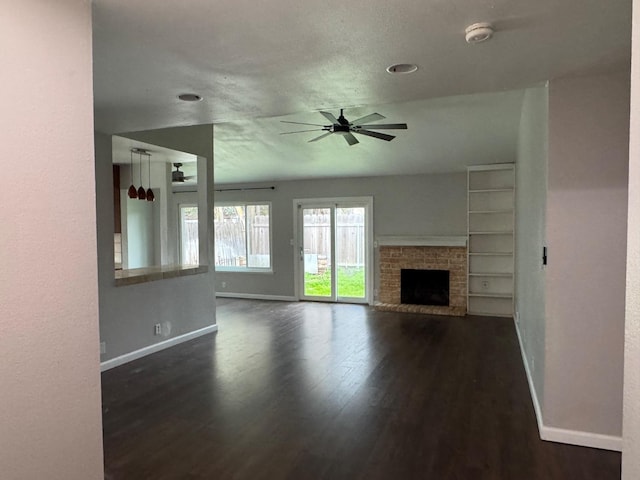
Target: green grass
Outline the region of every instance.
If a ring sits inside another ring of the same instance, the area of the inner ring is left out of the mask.
[[[365,287],[364,268],[338,267],[337,271],[338,277],[338,296],[345,297],[364,298],[365,294]],[[331,293],[331,283],[330,272],[326,272],[320,275],[305,273],[305,296],[321,296],[328,297]]]

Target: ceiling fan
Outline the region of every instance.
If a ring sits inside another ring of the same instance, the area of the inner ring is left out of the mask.
[[[386,117],[377,113],[373,113],[357,119],[352,122],[346,119],[343,114],[343,109],[340,109],[340,117],[336,118],[332,113],[321,111],[319,113],[332,123],[328,125],[286,121],[280,121],[284,123],[322,127],[321,129],[314,129],[286,132],[280,134],[287,134],[308,132],[320,130],[327,132],[309,141],[314,142],[333,134],[341,135],[350,146],[360,143],[352,133],[365,135],[383,140],[390,141],[396,136],[379,132],[371,131],[370,128],[379,129],[407,129],[407,123],[387,124],[368,124],[368,122],[373,122],[381,120]]]
[[[184,183],[186,179],[187,180],[191,180],[196,178],[196,176],[185,176],[183,171],[179,169],[184,165],[181,163],[173,163],[173,166],[177,169],[174,171],[172,171],[172,183]]]

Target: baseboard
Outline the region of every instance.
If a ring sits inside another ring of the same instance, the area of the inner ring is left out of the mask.
[[[270,300],[281,301],[294,302],[299,300],[296,297],[292,296],[266,295],[264,294],[240,293],[220,292],[216,292],[216,297],[227,298],[251,299],[260,300]]]
[[[215,332],[219,329],[217,325],[212,325],[172,338],[114,358],[100,363],[100,371],[103,372],[116,367],[151,354],[202,336],[209,333]]]
[[[618,436],[611,436],[589,432],[577,431],[545,426],[543,425],[540,434],[542,440],[587,447],[608,450],[622,452],[622,437]]]
[[[622,437],[618,436],[613,436],[581,431],[563,429],[544,425],[541,407],[530,370],[518,324],[514,318],[514,324],[518,339],[523,362],[528,382],[537,422],[540,437],[542,440],[579,446],[615,451],[622,451]]]
[[[514,324],[518,340],[523,363],[529,387],[531,397],[537,422],[540,437],[542,438],[542,430],[544,426],[542,419],[542,412],[537,393],[526,356],[524,345],[516,318],[514,316]]]

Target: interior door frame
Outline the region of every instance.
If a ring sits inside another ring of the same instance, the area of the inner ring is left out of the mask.
[[[300,251],[303,246],[302,225],[299,219],[299,209],[306,207],[316,207],[320,208],[333,207],[365,207],[365,297],[361,302],[369,305],[373,304],[374,275],[373,220],[373,212],[374,200],[373,196],[361,196],[357,197],[330,197],[293,199],[293,229],[294,237],[292,241],[293,250],[294,280],[294,287],[295,297],[299,302],[302,298],[302,272],[303,264],[300,257]],[[335,250],[335,225],[333,226],[332,236],[333,250]],[[335,297],[338,302],[337,291]],[[333,266],[337,268],[335,261]],[[323,301],[319,297],[317,301]],[[336,219],[332,219],[333,224]],[[335,301],[331,299],[326,301]]]

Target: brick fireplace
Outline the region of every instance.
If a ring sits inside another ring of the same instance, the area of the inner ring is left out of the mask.
[[[466,314],[466,302],[467,286],[466,282],[467,262],[466,239],[455,238],[454,240],[400,240],[379,242],[379,289],[378,302],[374,305],[377,310],[417,313],[462,316]],[[401,273],[402,269],[425,270],[444,270],[449,272],[449,305],[419,305],[405,304],[401,302]]]

